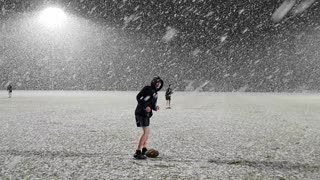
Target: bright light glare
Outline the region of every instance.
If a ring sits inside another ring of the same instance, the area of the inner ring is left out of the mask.
[[[50,7],[45,9],[40,13],[39,18],[39,22],[44,25],[50,28],[53,28],[62,27],[66,19],[66,15],[64,11],[62,9],[54,7]]]

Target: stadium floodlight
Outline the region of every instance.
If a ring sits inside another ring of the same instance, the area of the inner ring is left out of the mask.
[[[41,11],[38,18],[40,24],[44,26],[47,30],[48,34],[50,37],[49,39],[51,48],[51,61],[48,63],[52,66],[50,66],[50,80],[51,82],[50,89],[54,90],[54,76],[53,67],[52,67],[54,62],[52,60],[55,59],[55,45],[54,40],[57,36],[55,34],[60,31],[62,31],[58,29],[63,28],[63,27],[66,23],[67,19],[67,16],[63,9],[56,7],[47,7],[47,8]]]
[[[61,8],[55,7],[48,7],[40,12],[39,17],[39,22],[44,25],[51,29],[52,28],[57,28],[62,27],[66,20],[66,16],[67,17],[65,13]]]

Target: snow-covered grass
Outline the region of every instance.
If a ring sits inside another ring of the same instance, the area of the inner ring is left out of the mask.
[[[120,92],[52,91],[13,91],[13,98],[7,98],[6,91],[0,91],[0,179],[10,178],[27,179],[178,179],[320,179],[320,95],[316,94],[224,93],[174,92],[172,99],[172,109],[165,109],[164,91],[159,93],[159,103],[161,110],[155,113],[151,120],[151,132],[149,146],[160,151],[160,158],[143,161],[134,160],[133,156],[141,129],[135,127],[134,110],[136,105],[135,96],[137,92]]]

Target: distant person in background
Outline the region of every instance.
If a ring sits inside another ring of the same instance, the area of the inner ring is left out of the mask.
[[[135,110],[135,115],[136,123],[137,127],[141,127],[143,131],[143,133],[140,138],[138,146],[134,155],[134,158],[139,159],[146,159],[145,152],[146,154],[147,150],[146,146],[148,138],[150,131],[149,126],[150,122],[150,118],[153,116],[152,110],[157,111],[159,110],[159,106],[157,106],[157,99],[158,95],[157,92],[162,88],[163,84],[163,80],[160,79],[160,77],[155,77],[151,82],[151,86],[146,86],[137,94],[136,99],[138,103],[137,106]]]
[[[12,92],[13,88],[11,84],[10,83],[7,87],[7,89],[9,97],[10,99],[12,96]]]
[[[166,91],[165,95],[166,103],[166,108],[169,109],[172,107],[170,105],[171,101],[171,94],[173,94],[173,92],[171,88],[171,84],[169,84],[169,86]]]

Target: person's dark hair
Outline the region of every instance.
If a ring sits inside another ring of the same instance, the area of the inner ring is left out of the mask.
[[[163,85],[163,80],[158,76],[156,76],[156,78],[155,76],[151,82],[151,86],[155,87],[156,83],[159,82],[160,82],[161,85],[158,89],[157,87],[157,91],[158,91],[162,88],[164,84]]]
[[[151,85],[155,85],[157,82],[161,82],[162,81],[160,77],[159,76],[155,76],[157,77],[154,77],[151,83]]]

